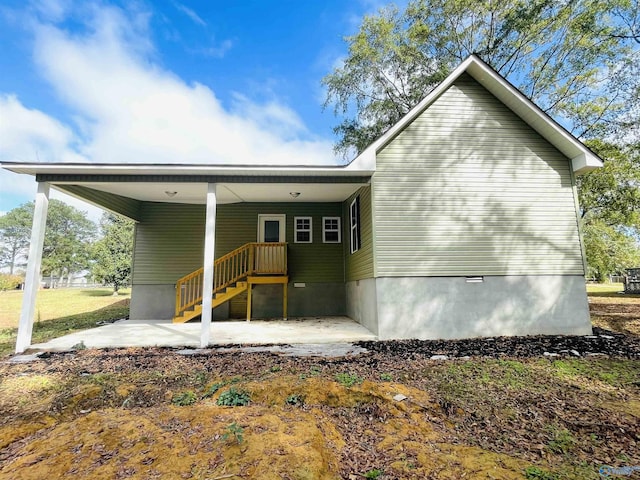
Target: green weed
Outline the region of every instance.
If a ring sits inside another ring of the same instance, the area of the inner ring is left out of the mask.
[[[551,437],[550,441],[548,443],[548,447],[551,452],[559,454],[566,454],[576,445],[576,441],[572,434],[566,428],[562,428],[555,425],[551,425],[545,428],[550,433]]]
[[[531,466],[526,468],[525,468],[524,472],[526,480],[557,480],[560,478],[556,474],[539,468],[540,467]]]
[[[346,387],[351,387],[357,384],[362,383],[363,379],[359,377],[355,374],[349,373],[339,373],[335,375],[336,380],[341,384]]]
[[[364,474],[364,478],[369,479],[376,479],[380,477],[383,473],[384,472],[378,469],[372,469]]]
[[[235,441],[238,445],[242,443],[244,439],[244,429],[235,422],[234,422],[226,427],[225,432],[221,437],[223,441],[227,442],[231,440]]]
[[[247,406],[250,402],[250,397],[248,393],[244,391],[240,390],[236,390],[234,386],[228,390],[221,393],[217,401],[217,405],[222,406]]]
[[[207,379],[207,375],[206,372],[200,371],[195,374],[193,379],[193,383],[196,385],[202,386],[206,384]]]
[[[173,396],[172,400],[172,404],[179,406],[188,406],[194,404],[197,400],[196,394],[192,391],[186,391],[177,394]]]
[[[107,373],[98,373],[87,376],[87,380],[98,385],[105,386],[114,383],[115,379],[114,375]]]
[[[569,359],[565,360],[557,360],[551,363],[555,375],[562,378],[570,378],[585,377],[592,380],[600,381],[609,385],[618,387],[625,384],[634,383],[640,381],[640,369],[635,361],[631,361],[609,360],[587,361],[579,359]]]
[[[304,403],[304,396],[300,394],[292,394],[288,396],[286,400],[286,404],[294,406],[302,406]]]
[[[305,380],[307,377],[312,376],[310,377],[319,376],[322,372],[322,368],[318,366],[314,365],[312,366],[311,366],[309,370],[309,374],[303,373],[300,374],[299,377],[301,380]]]
[[[528,387],[532,384],[529,374],[529,370],[527,366],[521,362],[512,360],[498,360],[497,365],[501,371],[499,375],[496,375],[496,380],[500,383],[508,387],[518,389]]]
[[[219,389],[226,385],[226,382],[216,382],[209,387],[203,395],[202,398],[204,399],[212,397]]]

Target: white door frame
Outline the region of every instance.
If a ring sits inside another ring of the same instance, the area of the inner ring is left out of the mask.
[[[258,214],[258,224],[257,241],[261,243],[264,242],[264,237],[265,231],[264,226],[266,221],[279,221],[279,242],[286,242],[286,214]]]

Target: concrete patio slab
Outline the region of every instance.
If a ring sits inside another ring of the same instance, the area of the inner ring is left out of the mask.
[[[213,322],[211,328],[211,345],[250,344],[318,344],[345,343],[378,339],[375,335],[364,327],[348,317],[315,317],[283,320]],[[81,343],[87,348],[146,347],[158,346],[167,347],[199,347],[201,323],[174,324],[168,321],[123,320],[111,324],[71,334],[38,344],[32,345],[31,349],[49,351],[69,351]]]
[[[318,357],[343,357],[356,356],[369,351],[351,343],[306,343],[300,344],[253,346],[225,347],[215,347],[208,350],[210,351],[224,353],[240,352],[247,353],[254,353],[269,352],[284,356],[303,357],[311,356]]]

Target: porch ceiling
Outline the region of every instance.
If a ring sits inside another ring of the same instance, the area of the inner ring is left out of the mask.
[[[226,204],[244,202],[338,202],[346,199],[361,187],[363,183],[228,183],[219,182],[217,192],[217,204]],[[153,182],[68,182],[77,185],[142,201],[176,203],[199,204],[206,204],[207,183]],[[296,198],[291,193],[300,193]],[[175,195],[169,196],[174,191]]]

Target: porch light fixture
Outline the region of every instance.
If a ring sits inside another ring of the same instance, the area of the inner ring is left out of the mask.
[[[177,193],[177,191],[166,191],[164,192],[169,198],[173,198]]]
[[[300,192],[290,192],[289,194],[294,198],[296,198],[300,196]]]

